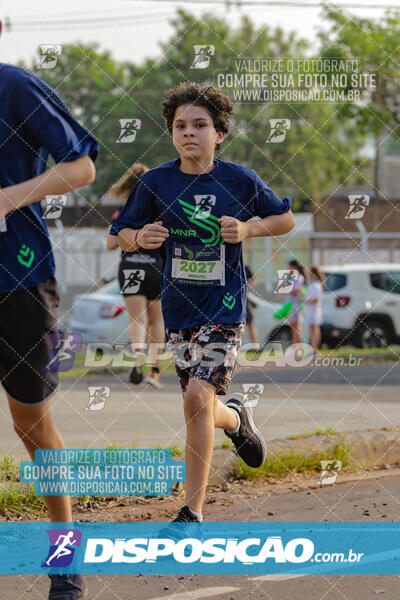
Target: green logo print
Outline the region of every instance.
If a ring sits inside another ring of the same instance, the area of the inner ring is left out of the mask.
[[[185,246],[183,246],[183,247],[187,254],[188,260],[192,260],[194,256],[194,252],[192,250]]]
[[[18,262],[24,266],[24,267],[29,268],[32,264],[34,260],[35,256],[35,255],[34,251],[24,244],[23,244],[21,248],[18,253],[17,258]]]
[[[210,214],[208,218],[200,219],[193,218],[196,213],[197,207],[190,204],[180,199],[178,199],[183,211],[188,215],[188,220],[195,225],[209,232],[212,235],[208,238],[201,238],[201,241],[205,244],[212,246],[218,245],[223,243],[220,233],[220,226],[218,222],[218,218]]]
[[[223,304],[230,310],[235,306],[236,300],[230,293],[228,293],[224,296],[223,300]]]

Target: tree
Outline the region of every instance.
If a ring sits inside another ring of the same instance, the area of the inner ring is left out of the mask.
[[[382,157],[385,140],[392,135],[398,138],[400,131],[400,47],[399,43],[400,23],[400,11],[388,11],[382,19],[378,20],[357,17],[336,9],[325,9],[324,14],[329,26],[327,31],[320,31],[321,48],[322,56],[362,60],[362,70],[375,74],[378,85],[365,90],[362,95],[362,101],[358,103],[345,103],[340,110],[340,114],[353,120],[358,130],[368,133],[374,133],[376,137],[376,153],[375,188],[378,195],[384,185],[380,177],[380,161]]]
[[[101,197],[134,161],[144,162],[153,167],[169,160],[177,155],[161,115],[163,91],[185,80],[197,81],[212,84],[214,71],[227,68],[232,57],[260,57],[305,56],[309,45],[294,32],[286,33],[278,28],[258,27],[246,16],[234,30],[227,20],[205,14],[199,19],[186,11],[178,10],[172,22],[174,31],[167,43],[160,44],[160,57],[146,59],[142,64],[115,61],[109,51],[100,51],[97,44],[79,44],[65,46],[55,68],[36,72],[55,88],[65,100],[74,115],[96,136],[100,143],[100,153],[97,163],[97,180],[88,193],[88,200]],[[307,208],[340,182],[358,183],[361,176],[357,169],[360,164],[359,152],[365,142],[363,133],[355,129],[350,119],[344,119],[338,115],[338,107],[333,104],[276,104],[268,103],[254,104],[237,102],[229,133],[219,154],[222,159],[240,163],[255,169],[279,195],[291,195],[295,209]],[[270,130],[269,123],[270,118],[286,118],[291,120],[291,126],[284,143],[265,143]],[[194,57],[193,46],[198,44],[212,44],[216,49],[207,69],[191,69]],[[133,143],[118,143],[120,128],[119,119],[140,119],[141,126]],[[36,65],[30,67],[36,71]]]

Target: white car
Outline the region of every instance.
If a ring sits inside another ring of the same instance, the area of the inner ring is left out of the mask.
[[[287,319],[275,319],[273,315],[282,305],[283,303],[269,302],[259,296],[250,290],[248,290],[248,299],[255,305],[254,310],[254,322],[259,334],[260,344],[262,347],[269,341],[279,341],[281,344],[284,351],[292,342],[290,327]],[[251,343],[246,328],[243,338],[243,343]]]
[[[326,289],[323,294],[323,312],[322,341],[333,347],[341,343],[354,344],[358,347],[380,347],[400,342],[400,263],[361,263],[355,264],[325,266],[322,268],[326,278]]]

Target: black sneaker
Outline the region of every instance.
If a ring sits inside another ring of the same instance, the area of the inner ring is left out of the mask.
[[[49,576],[51,580],[51,585],[49,593],[49,600],[77,600],[86,598],[86,586],[84,578],[80,575],[76,574],[69,575],[65,574],[57,575],[59,574],[50,574]]]
[[[255,468],[262,466],[266,459],[266,445],[263,437],[256,427],[253,420],[252,415],[251,408],[245,405],[242,394],[237,393],[229,395],[225,405],[237,411],[241,422],[238,433],[232,433],[225,431],[225,434],[233,441],[237,453],[248,466]]]
[[[158,537],[162,537],[173,538],[179,540],[188,537],[196,537],[201,539],[201,523],[198,519],[186,504],[180,510],[177,517],[166,527],[160,530]],[[179,523],[185,523],[185,525],[175,525]]]
[[[139,384],[142,382],[143,378],[143,373],[141,369],[135,366],[131,370],[129,378],[131,383],[134,384]]]

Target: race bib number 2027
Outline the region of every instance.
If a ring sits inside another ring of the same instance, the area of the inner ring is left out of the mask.
[[[182,284],[207,285],[225,285],[225,248],[224,244],[216,248],[198,245],[199,246],[188,246],[176,243],[173,248],[171,277],[174,282]]]

